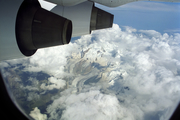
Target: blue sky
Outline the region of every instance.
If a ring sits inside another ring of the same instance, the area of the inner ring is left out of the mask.
[[[131,3],[114,8],[110,8],[97,4],[95,5],[105,10],[110,12],[110,13],[114,14],[114,23],[118,24],[120,27],[125,26],[130,26],[139,30],[143,29],[144,30],[155,30],[161,33],[167,32],[169,33],[176,32],[180,32],[180,3],[176,3],[160,2],[133,2],[135,3]]]

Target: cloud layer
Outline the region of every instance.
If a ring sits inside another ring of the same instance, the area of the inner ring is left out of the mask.
[[[43,114],[41,114],[39,109],[36,107],[36,109],[35,107],[33,111],[31,111],[30,116],[36,120],[46,120],[47,119],[47,115]]]
[[[180,97],[180,34],[176,33],[172,35],[165,33],[163,35],[156,31],[152,30],[138,30],[127,26],[121,29],[118,25],[114,24],[112,29],[108,29],[95,31],[90,35],[83,36],[79,39],[68,45],[38,50],[36,54],[28,59],[20,60],[15,60],[1,63],[1,67],[15,66],[20,69],[20,66],[23,66],[22,72],[38,73],[41,72],[46,74],[49,76],[38,82],[33,83],[31,79],[31,88],[26,85],[21,88],[28,90],[28,100],[32,102],[33,100],[38,101],[42,101],[42,98],[50,92],[52,96],[43,109],[40,105],[36,104],[37,109],[30,112],[31,117],[34,112],[41,108],[44,114],[47,114],[47,119],[51,120],[58,119],[93,119],[97,120],[102,119],[110,119],[115,120],[119,119],[130,120],[148,120],[152,119],[157,120],[162,119],[160,120],[168,119],[178,102]],[[8,76],[8,72],[4,70],[2,72]],[[51,91],[57,90],[59,91],[55,94]],[[39,79],[34,76],[35,82]]]

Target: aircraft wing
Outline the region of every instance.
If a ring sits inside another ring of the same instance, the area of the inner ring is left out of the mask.
[[[98,3],[104,5],[108,7],[117,7],[128,3],[140,1],[152,1],[167,2],[180,2],[180,0],[90,0],[90,1]]]

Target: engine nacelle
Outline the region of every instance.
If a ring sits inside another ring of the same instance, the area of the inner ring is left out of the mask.
[[[72,33],[72,22],[69,20],[61,16],[55,14],[42,8],[37,0],[15,0],[17,1],[11,0],[1,0],[0,3],[0,8],[3,10],[0,10],[0,15],[2,16],[0,24],[0,61],[5,60],[18,58],[26,56],[30,56],[34,54],[38,48],[50,47],[52,46],[68,44],[70,41]],[[11,8],[7,7],[11,4]]]

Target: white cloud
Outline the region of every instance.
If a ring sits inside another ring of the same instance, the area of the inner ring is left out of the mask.
[[[48,90],[59,89],[65,87],[66,83],[66,81],[52,77],[50,77],[51,78],[48,78],[49,83],[50,81],[50,85],[45,85],[45,83],[42,83],[40,87],[40,88],[44,90]]]
[[[0,68],[4,68],[9,66],[8,63],[4,62],[1,62],[0,67]]]
[[[180,94],[180,89],[177,87],[170,87],[173,86],[180,86],[180,77],[178,72],[180,68],[179,63],[180,63],[179,58],[174,56],[177,55],[180,48],[178,46],[180,42],[177,38],[180,34],[174,34],[174,36],[170,36],[166,33],[162,35],[154,30],[141,30],[136,33],[135,34],[136,30],[128,28],[126,31],[122,31],[117,25],[113,25],[113,29],[109,29],[93,32],[91,40],[93,40],[90,44],[88,36],[88,42],[84,40],[84,36],[75,43],[81,45],[87,50],[82,59],[86,61],[82,65],[92,63],[102,63],[97,59],[102,59],[106,61],[107,65],[105,66],[106,70],[101,70],[100,74],[102,75],[100,80],[107,84],[110,80],[110,91],[117,95],[116,96],[128,110],[133,117],[129,119],[151,119],[153,118],[158,119],[166,113],[172,106],[178,102]],[[75,82],[79,85],[83,79],[79,79],[79,82]],[[83,86],[87,87],[81,84],[83,92]],[[103,88],[108,92],[107,88]],[[71,64],[69,65],[73,65],[74,60]],[[93,70],[96,70],[94,66]],[[78,115],[82,113],[76,113]],[[70,109],[70,106],[67,108]]]
[[[43,49],[37,51],[35,55],[28,59],[28,62],[23,62],[25,71],[37,72],[42,71],[54,77],[49,78],[48,85],[44,83],[40,85],[40,88],[45,90],[60,89],[64,88],[65,84],[67,89],[61,92],[57,96],[52,97],[53,103],[47,106],[47,113],[51,116],[47,119],[119,119],[135,120],[152,119],[168,119],[169,116],[173,111],[179,100],[180,96],[180,33],[169,35],[166,33],[162,34],[153,30],[141,30],[137,31],[136,29],[126,26],[124,32],[118,25],[114,24],[112,29],[107,29],[95,31],[90,35],[83,36],[79,39],[69,45]]]
[[[161,33],[158,32],[154,30],[139,30],[139,32],[144,33],[149,36],[152,37],[158,38],[161,37]]]
[[[54,100],[54,101],[47,109],[48,113],[50,113],[50,118],[48,119],[55,119],[60,117],[59,115],[61,111],[61,109],[64,109],[63,112],[61,119],[80,120],[101,120],[99,119],[108,120],[115,120],[124,118],[129,119],[133,118],[131,114],[127,111],[127,109],[121,106],[115,96],[103,94],[96,90],[92,91],[86,92],[85,93],[75,94],[68,94],[64,95],[58,99]],[[58,112],[55,111],[60,111]]]
[[[29,115],[36,120],[47,120],[47,115],[43,114],[41,114],[39,109],[36,107],[35,107],[33,111],[31,111]]]
[[[31,64],[24,64],[27,66],[25,70],[26,71],[35,72],[39,72],[41,71],[49,74],[50,75],[54,76],[58,78],[62,78],[67,75],[64,72],[64,67],[67,63],[66,64],[67,59],[66,57],[70,55],[72,50],[73,50],[72,47],[76,48],[76,46],[74,44],[73,47],[71,43],[67,46],[68,45],[54,47],[50,48],[39,49],[29,60],[29,63]]]
[[[141,30],[137,32],[134,28],[126,27],[126,31],[121,31],[118,25],[114,25],[113,29],[109,29],[93,32],[91,36],[89,35],[82,37],[74,43],[77,47],[72,53],[72,59],[69,59],[66,65],[72,75],[76,73],[76,70],[85,70],[84,65],[86,69],[89,65],[92,71],[88,71],[85,75],[81,73],[72,80],[72,85],[78,89],[76,90],[71,90],[71,86],[66,90],[70,90],[70,91],[63,94],[52,103],[47,109],[47,110],[51,117],[49,119],[57,118],[66,119],[103,119],[131,119],[129,120],[138,119],[168,119],[168,113],[172,112],[179,100],[180,92],[180,77],[179,73],[180,65],[179,57],[176,57],[180,48],[178,46],[180,42],[178,39],[179,34],[174,34],[174,36],[170,36],[166,33],[162,35],[154,30]],[[113,106],[117,106],[117,109],[111,109],[105,101],[95,96],[101,96],[101,95],[108,99],[110,95],[114,102]],[[87,89],[93,88],[88,85],[84,85],[86,81],[90,81],[92,86],[97,86],[97,90],[92,92],[87,92]],[[99,75],[100,80],[93,85],[90,80],[90,78],[95,79],[95,75]],[[98,66],[91,66],[93,62],[103,66],[104,69],[98,70]],[[106,94],[99,93],[100,90],[106,93]],[[110,114],[106,111],[115,111]],[[77,49],[83,49],[83,51],[75,50]],[[119,100],[119,104],[117,104],[117,99]],[[62,117],[58,115],[62,113]],[[103,103],[100,106],[99,102]],[[104,64],[101,64],[101,60]],[[95,70],[95,73],[91,72]],[[112,117],[107,115],[113,115]]]
[[[164,30],[164,32],[173,33],[180,33],[180,28],[176,28],[178,29],[172,29]]]

